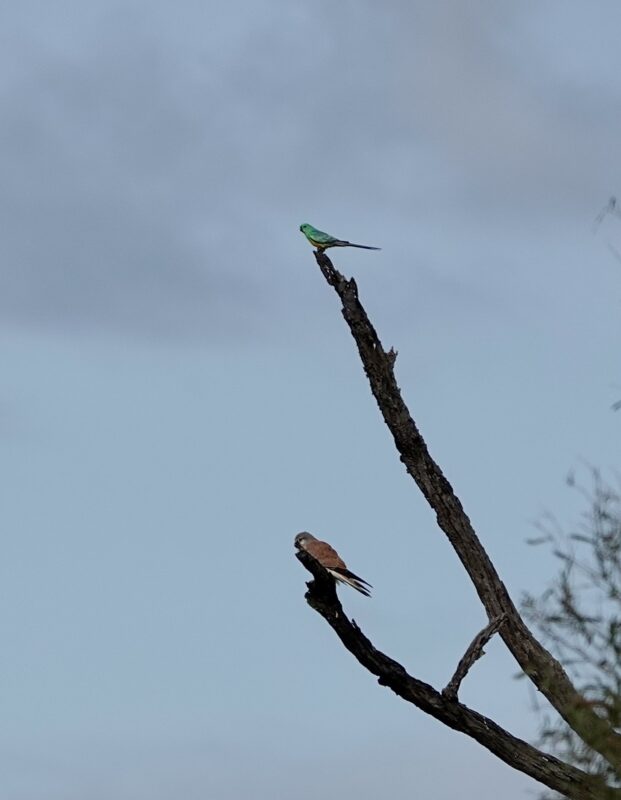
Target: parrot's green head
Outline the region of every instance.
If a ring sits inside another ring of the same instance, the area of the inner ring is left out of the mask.
[[[311,227],[309,224],[305,223],[300,225],[300,231],[306,234],[309,231]]]

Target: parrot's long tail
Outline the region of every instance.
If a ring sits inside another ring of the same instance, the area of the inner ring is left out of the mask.
[[[361,249],[376,250],[381,250],[381,248],[356,244],[349,242],[344,242],[342,246],[348,246],[357,248]]]

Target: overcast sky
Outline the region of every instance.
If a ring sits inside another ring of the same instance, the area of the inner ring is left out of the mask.
[[[335,265],[355,280],[384,344],[398,349],[397,378],[433,454],[451,480],[512,594],[543,590],[555,567],[549,556],[524,544],[546,509],[571,527],[581,504],[563,481],[583,460],[607,470],[618,466],[620,416],[609,409],[621,395],[619,352],[621,290],[621,221],[609,216],[594,235],[592,219],[621,185],[621,60],[619,3],[230,0],[226,2],[21,2],[0,10],[0,347],[1,527],[0,792],[5,800],[212,800],[347,798],[523,800],[538,788],[468,740],[398,700],[359,667],[303,599],[307,574],[293,557],[293,536],[304,529],[335,544],[350,566],[375,586],[372,600],[342,589],[343,604],[377,646],[440,689],[485,618],[467,578],[395,453],[366,384],[352,340],[299,228],[301,221],[382,251],[338,250]],[[531,696],[500,641],[493,641],[463,687],[463,700],[530,741],[538,734]]]

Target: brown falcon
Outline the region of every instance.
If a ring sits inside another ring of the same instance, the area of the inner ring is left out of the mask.
[[[373,588],[370,584],[347,569],[345,563],[331,545],[316,538],[308,532],[301,532],[296,535],[294,542],[295,547],[306,551],[328,572],[339,582],[347,584],[363,594],[370,597],[369,588]]]

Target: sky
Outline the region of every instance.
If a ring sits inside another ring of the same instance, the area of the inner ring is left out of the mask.
[[[21,1],[0,10],[0,439],[1,527],[0,790],[4,800],[223,800],[332,797],[512,800],[533,797],[539,787],[467,739],[403,703],[362,670],[303,599],[307,574],[294,557],[293,536],[302,529],[328,540],[375,589],[372,599],[341,589],[343,606],[378,647],[439,689],[447,682],[469,641],[487,622],[472,587],[397,455],[373,401],[334,293],[327,287],[298,228],[302,221],[382,251],[338,250],[334,265],[358,281],[360,295],[386,347],[397,348],[396,375],[411,411],[514,598],[543,590],[556,569],[550,554],[525,544],[548,511],[570,528],[583,506],[564,482],[569,470],[618,469],[620,417],[609,408],[621,395],[619,351],[621,288],[621,221],[609,215],[594,234],[594,216],[621,187],[621,61],[618,2],[459,2],[230,0],[226,2]],[[502,643],[494,639],[462,687],[462,700],[531,742],[538,735],[532,695]]]

